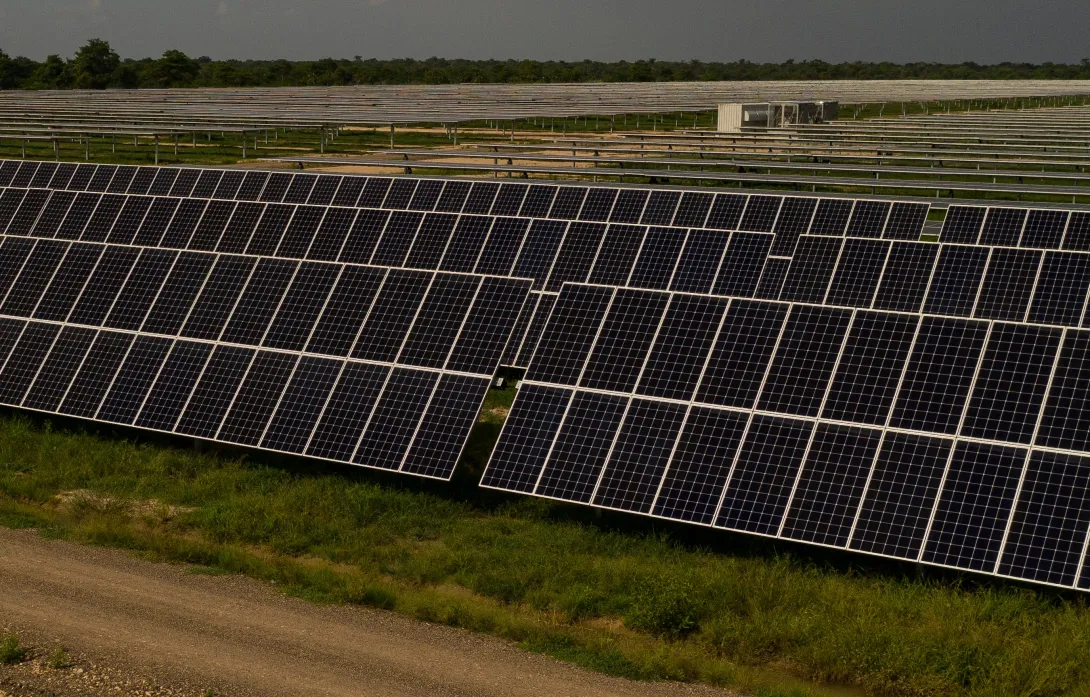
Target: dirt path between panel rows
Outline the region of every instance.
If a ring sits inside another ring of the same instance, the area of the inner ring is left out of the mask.
[[[316,605],[282,595],[273,586],[242,577],[193,574],[184,566],[152,563],[132,558],[121,552],[41,539],[35,532],[0,529],[0,629],[7,628],[43,645],[60,645],[124,677],[126,681],[170,689],[169,694],[200,695],[211,688],[217,696],[429,696],[626,696],[726,695],[710,688],[663,683],[638,683],[594,674],[539,655],[527,653],[496,639],[366,608]],[[23,682],[2,679],[19,668],[0,667],[0,689],[12,695],[61,694],[34,689],[30,678]]]

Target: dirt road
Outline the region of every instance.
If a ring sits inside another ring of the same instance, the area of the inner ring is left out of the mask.
[[[520,650],[498,640],[447,627],[425,624],[390,613],[365,609],[315,605],[279,594],[272,586],[242,577],[195,575],[182,566],[148,563],[115,551],[41,540],[35,532],[0,529],[0,627],[9,626],[44,641],[61,643],[73,651],[157,685],[177,686],[173,694],[202,694],[207,688],[222,696],[455,696],[501,696],[662,697],[683,695],[722,696],[726,693],[706,688],[664,683],[638,683],[602,676]]]

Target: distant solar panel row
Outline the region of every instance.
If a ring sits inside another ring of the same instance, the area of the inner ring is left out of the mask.
[[[741,531],[1063,586],[1090,589],[1090,573],[1084,567],[1090,505],[1090,331],[1040,325],[571,284],[564,287],[486,471],[483,486]]]
[[[529,280],[57,240],[6,236],[0,246],[0,403],[14,406],[438,478],[450,477],[530,287]]]
[[[899,239],[917,239],[929,209],[926,203],[754,195],[649,188],[510,183],[449,179],[372,177],[210,169],[189,169],[19,161],[0,161],[0,187],[35,188],[81,192],[161,196],[466,214],[764,232],[774,231],[784,237],[774,253],[789,255],[793,237],[805,232]]]

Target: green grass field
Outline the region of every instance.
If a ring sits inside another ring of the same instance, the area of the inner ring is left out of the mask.
[[[761,695],[935,695],[1012,696],[1090,695],[1090,613],[1082,597],[943,574],[922,576],[913,568],[622,515],[596,516],[592,510],[482,491],[475,484],[513,391],[492,391],[455,481],[450,485],[256,454],[192,451],[184,441],[159,439],[133,432],[87,431],[78,423],[0,415],[0,525],[40,528],[45,535],[135,550],[156,559],[194,563],[213,572],[237,572],[276,582],[293,593],[314,600],[368,605],[504,637],[525,647],[604,672],[637,678],[703,681]]]

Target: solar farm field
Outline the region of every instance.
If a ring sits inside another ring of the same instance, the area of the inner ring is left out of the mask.
[[[98,135],[96,158],[0,159],[0,525],[267,581],[311,601],[367,606],[486,634],[601,673],[644,681],[680,681],[756,695],[1090,695],[1090,240],[1090,202],[1080,189],[1090,149],[1090,111],[1059,94],[1042,108],[925,113],[715,133],[660,111],[653,129],[603,133],[545,134],[545,115],[518,114],[539,130],[522,141],[498,111],[498,131],[454,149],[455,125],[407,134],[422,149],[370,148],[370,124],[287,124],[268,107],[239,129],[270,127],[289,142],[310,129],[325,146],[356,137],[356,153],[274,154],[273,161],[147,163],[146,141],[116,158]]]

